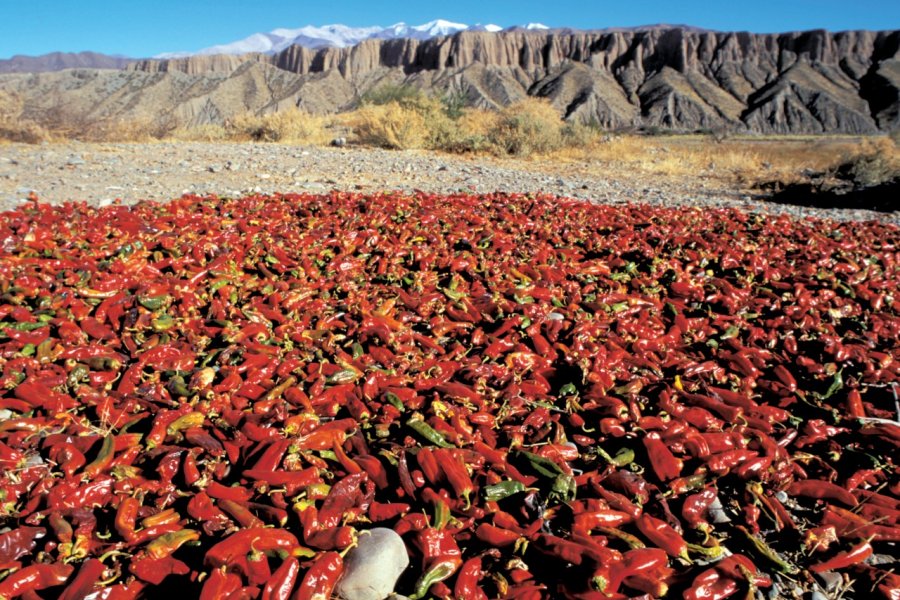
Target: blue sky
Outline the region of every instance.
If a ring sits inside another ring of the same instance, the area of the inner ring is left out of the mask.
[[[442,3],[403,0],[376,2],[369,0],[316,1],[294,0],[158,0],[138,2],[131,0],[0,0],[0,59],[17,54],[35,55],[53,51],[74,51],[89,50],[141,58],[168,51],[195,50],[219,43],[227,43],[260,31],[267,31],[280,27],[292,28],[310,24],[389,25],[401,20],[414,25],[438,18],[467,23],[494,23],[504,26],[537,21],[552,26],[596,28],[664,23],[687,24],[720,30],[746,30],[758,32],[777,32],[804,29],[900,29],[900,0],[754,0],[722,3],[705,0],[584,0],[577,2],[538,0],[454,0]]]

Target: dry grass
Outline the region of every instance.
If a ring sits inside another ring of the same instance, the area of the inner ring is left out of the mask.
[[[718,142],[711,136],[661,136],[617,135],[613,136],[599,136],[587,144],[569,146],[538,158],[542,162],[550,161],[571,165],[581,164],[586,168],[629,172],[638,175],[671,178],[691,178],[702,177],[733,185],[752,187],[764,181],[797,181],[810,171],[829,171],[857,157],[876,156],[882,161],[878,167],[896,171],[900,163],[900,148],[889,138],[825,137],[821,136],[735,137]]]
[[[51,140],[50,132],[33,121],[22,119],[22,112],[24,108],[24,101],[19,95],[0,90],[0,140],[4,141],[34,144]]]
[[[419,111],[394,101],[385,104],[364,106],[347,117],[347,121],[353,129],[356,141],[364,145],[393,149],[425,148],[431,135],[430,125],[425,116]]]
[[[564,133],[564,123],[555,109],[546,101],[533,98],[529,98],[502,109],[492,129],[487,134],[497,152],[517,156],[525,156],[537,153],[545,153],[556,150],[568,145]]]
[[[285,110],[261,115],[247,113],[238,116],[226,123],[225,128],[230,138],[239,141],[256,141],[313,144],[326,144],[330,139],[327,129],[327,119],[321,116],[313,115],[294,107]]]
[[[215,142],[250,141],[324,145],[336,137],[347,137],[355,144],[395,149],[425,149],[458,154],[513,156],[532,161],[535,168],[555,173],[570,169],[593,175],[600,173],[626,177],[651,177],[715,181],[723,185],[750,188],[767,181],[795,182],[803,179],[808,172],[830,172],[848,164],[859,181],[874,181],[900,172],[900,132],[878,138],[806,136],[768,136],[660,135],[610,134],[588,126],[565,123],[547,102],[530,98],[496,112],[463,107],[460,97],[435,98],[408,86],[386,86],[365,95],[359,108],[352,112],[329,116],[311,115],[295,107],[268,114],[242,114],[221,125],[179,127],[174,117],[152,120],[78,122],[63,112],[41,124],[22,119],[22,100],[7,92],[0,92],[0,140],[33,143],[54,139],[139,142],[160,139]]]

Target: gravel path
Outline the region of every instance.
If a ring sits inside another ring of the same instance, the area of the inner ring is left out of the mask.
[[[642,202],[659,205],[733,206],[764,212],[843,219],[876,219],[900,222],[900,215],[858,210],[823,210],[770,204],[742,192],[731,191],[710,180],[671,180],[618,172],[614,176],[601,166],[563,164],[507,159],[459,157],[416,151],[390,151],[375,149],[307,147],[270,144],[204,143],[88,144],[71,142],[56,144],[32,145],[0,144],[0,211],[13,208],[34,189],[42,201],[58,203],[68,200],[82,200],[101,205],[119,198],[128,204],[143,199],[166,200],[188,193],[234,196],[250,193],[297,192],[325,192],[335,189],[368,192],[386,190],[442,192],[543,192],[607,203]]]

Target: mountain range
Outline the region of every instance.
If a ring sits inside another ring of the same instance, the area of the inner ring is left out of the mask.
[[[42,122],[66,119],[88,122],[146,120],[187,125],[220,124],[242,112],[267,113],[295,105],[314,114],[354,109],[364,94],[383,85],[410,85],[436,95],[452,94],[479,108],[498,108],[530,96],[547,98],[565,119],[613,129],[649,128],[688,131],[717,129],[772,134],[848,133],[868,134],[900,128],[900,31],[813,31],[772,34],[709,31],[680,25],[586,31],[521,27],[505,29],[437,21],[422,26],[354,29],[337,26],[278,30],[191,54],[129,61],[126,67],[76,68],[53,73],[0,74],[0,91],[21,99],[21,118]]]
[[[154,57],[163,59],[195,55],[214,55],[219,54],[236,55],[254,52],[274,54],[294,45],[310,48],[335,47],[342,48],[352,46],[369,39],[408,39],[425,40],[435,37],[452,35],[461,31],[485,31],[494,33],[504,31],[502,27],[493,24],[481,25],[467,25],[439,19],[415,26],[401,22],[388,27],[350,27],[340,24],[321,26],[307,26],[296,29],[278,29],[265,33],[256,33],[237,41],[205,48],[195,52],[186,52],[164,53]],[[506,29],[546,30],[547,26],[537,23],[532,23],[522,26],[515,26]]]

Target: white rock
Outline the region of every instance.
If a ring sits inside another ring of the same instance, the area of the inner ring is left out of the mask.
[[[383,600],[391,595],[398,579],[410,562],[405,545],[401,537],[389,528],[375,528],[360,533],[357,547],[350,551],[345,559],[344,573],[337,586],[337,594],[344,600]]]

